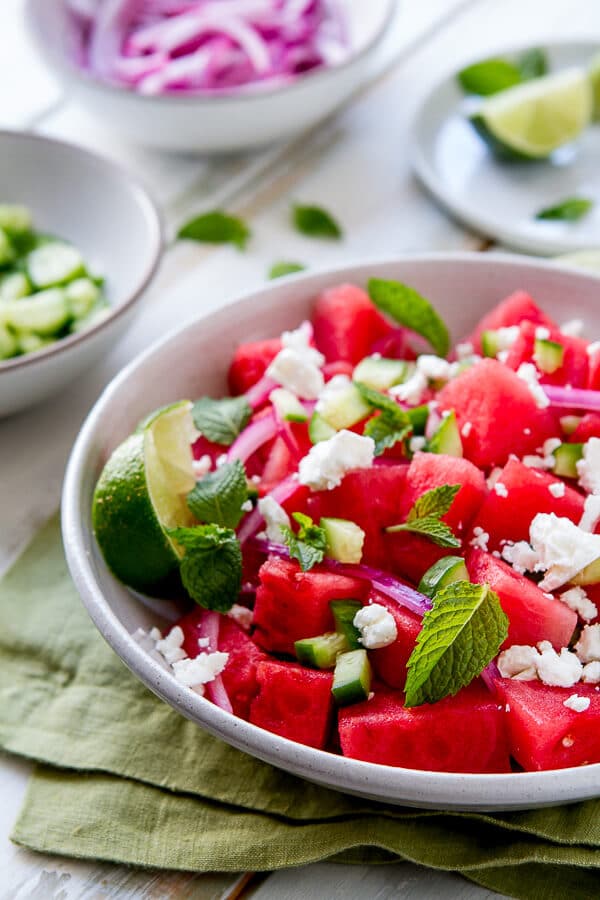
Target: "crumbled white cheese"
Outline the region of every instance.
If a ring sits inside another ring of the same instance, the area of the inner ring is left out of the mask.
[[[253,617],[253,610],[239,604],[234,604],[228,612],[227,616],[232,619],[244,630],[248,631],[252,625]]]
[[[585,444],[583,448],[583,458],[577,461],[576,467],[579,478],[578,483],[582,487],[590,494],[600,494],[600,439],[592,436]]]
[[[503,470],[499,467],[494,467],[491,471],[489,475],[486,480],[487,486],[491,491],[498,480]]]
[[[531,435],[531,428],[529,427],[525,427],[523,430],[523,434],[527,436]]]
[[[242,512],[251,512],[253,508],[252,500],[248,499],[242,503],[240,508]]]
[[[584,504],[584,510],[578,526],[582,531],[591,533],[595,531],[597,525],[600,520],[600,495],[589,494],[585,499]]]
[[[463,424],[461,431],[461,435],[467,439],[473,428],[472,422],[468,421]]]
[[[409,441],[409,447],[411,452],[414,453],[418,452],[422,450],[426,447],[427,441],[425,437],[421,435],[416,435],[411,437]]]
[[[535,401],[538,408],[544,408],[548,407],[550,402],[539,382],[538,374],[535,366],[531,363],[522,363],[516,373],[519,378],[526,383]]]
[[[598,684],[600,683],[600,661],[595,660],[584,665],[581,681],[585,683]]]
[[[537,326],[535,330],[535,338],[539,340],[548,340],[550,337],[550,331],[547,327],[543,326]]]
[[[207,454],[205,454],[196,460],[193,460],[192,465],[194,475],[198,478],[200,478],[207,474],[212,468],[212,462],[211,457]]]
[[[284,539],[283,527],[291,527],[291,522],[288,515],[281,505],[272,497],[268,495],[258,500],[258,510],[265,521],[267,538],[272,541],[278,543],[282,543]]]
[[[575,586],[561,594],[559,599],[566,604],[581,617],[584,621],[589,622],[596,618],[598,614],[597,608],[587,595],[584,589],[578,586]]]
[[[584,325],[583,320],[575,318],[567,321],[560,328],[560,330],[564,335],[572,337],[579,337],[583,333]]]
[[[463,342],[459,342],[456,346],[456,353],[457,359],[462,360],[468,358],[474,354],[474,347],[472,343],[468,341]]]
[[[404,382],[394,386],[389,389],[389,394],[395,397],[399,400],[413,406],[420,405],[424,394],[428,387],[428,382],[426,377],[423,373],[416,369],[410,377]]]
[[[281,343],[283,348],[293,350],[301,354],[317,368],[321,368],[325,363],[325,357],[315,348],[311,346],[311,340],[313,336],[313,328],[309,321],[304,321],[297,329],[290,331],[284,331],[281,335]]]
[[[337,487],[347,473],[353,470],[370,467],[373,463],[375,446],[372,438],[359,435],[347,430],[341,430],[330,439],[316,443],[299,463],[299,482],[315,490],[328,490]]]
[[[266,374],[284,388],[305,399],[316,399],[324,387],[324,379],[323,374],[317,366],[300,351],[289,348],[283,348],[277,355],[267,369]]]
[[[513,542],[508,541],[503,545],[501,554],[502,558],[511,565],[518,574],[523,574],[527,571],[534,571],[538,563],[538,555],[526,541]]]
[[[210,638],[206,637],[201,637],[197,639],[197,644],[199,648],[199,649],[204,650],[209,648],[210,644]]]
[[[150,630],[149,636],[156,642],[162,639],[162,634],[158,628],[154,627]]]
[[[162,654],[168,663],[172,664],[185,658],[186,654],[182,647],[184,639],[184,634],[180,626],[174,626],[164,639],[158,640],[156,643],[155,649]]]
[[[540,655],[536,665],[539,678],[544,684],[552,686],[570,687],[574,685],[580,680],[583,668],[581,662],[575,654],[570,652],[567,648],[562,648],[558,655],[549,641],[543,641],[538,644]]]
[[[421,372],[429,381],[446,381],[450,378],[451,372],[451,364],[445,359],[432,354],[423,354],[418,357],[416,364],[417,371]]]
[[[552,496],[558,499],[564,497],[565,495],[566,488],[564,483],[558,481],[552,483],[548,485],[548,489]]]
[[[522,464],[530,468],[552,469],[554,465],[554,460],[550,461],[541,456],[530,454],[522,457]]]
[[[509,351],[507,350],[502,350],[498,352],[497,351],[496,357],[500,362],[504,364],[508,359],[509,355]]]
[[[533,571],[542,571],[546,573],[540,585],[542,590],[553,591],[572,579],[575,575],[600,556],[600,536],[583,532],[569,519],[551,514],[538,513],[530,524],[530,542],[539,559]]]
[[[493,487],[493,489],[497,495],[503,498],[508,498],[508,490],[505,484],[499,481],[496,481]]]
[[[387,646],[395,641],[397,637],[397,628],[395,620],[389,611],[381,604],[374,603],[364,607],[356,613],[353,623],[360,633],[360,641],[366,649],[375,649]]]
[[[591,702],[589,697],[584,697],[580,696],[575,693],[562,702],[564,706],[578,713],[586,711],[589,707]]]
[[[472,547],[486,551],[488,550],[489,533],[485,532],[482,527],[476,526],[473,530],[473,536],[469,542]]]
[[[324,385],[315,408],[318,413],[323,413],[326,409],[328,404],[333,397],[343,394],[351,387],[353,383],[351,378],[345,374],[339,374],[334,376]]]
[[[575,652],[582,663],[589,663],[595,661],[600,661],[600,624],[585,625],[575,647]]]
[[[520,335],[520,329],[518,325],[513,326],[501,327],[494,332],[494,336],[498,352],[506,352],[511,348]]]
[[[523,645],[513,645],[500,653],[497,660],[498,669],[503,677],[518,680],[537,680],[537,662],[540,656],[538,650],[534,647]]]
[[[173,669],[175,677],[180,683],[192,688],[196,688],[214,680],[224,670],[229,658],[229,654],[221,651],[216,651],[212,653],[200,653],[197,657],[182,659],[173,663]]]
[[[589,344],[586,349],[588,356],[592,356],[596,354],[596,353],[600,351],[600,341],[596,341]]]
[[[221,467],[227,463],[227,458],[228,458],[226,453],[224,453],[218,456],[216,462],[217,469]]]
[[[163,655],[156,650],[156,639],[161,640],[161,634],[158,629],[153,628],[150,633],[146,633],[144,629],[138,628],[132,635],[133,640],[155,660],[161,667],[167,671],[171,671],[171,666],[165,659]]]

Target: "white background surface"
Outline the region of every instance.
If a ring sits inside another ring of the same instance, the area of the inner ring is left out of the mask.
[[[416,184],[408,162],[409,127],[420,101],[442,72],[466,59],[514,42],[537,44],[553,37],[600,41],[600,4],[595,0],[402,0],[401,10],[369,85],[334,119],[289,146],[274,148],[252,156],[210,161],[163,155],[127,146],[70,103],[37,58],[21,24],[22,0],[1,0],[0,11],[0,127],[28,127],[85,144],[127,163],[147,182],[173,228],[189,214],[220,205],[246,216],[255,234],[246,253],[181,244],[169,251],[143,310],[126,337],[106,360],[65,393],[41,407],[0,422],[0,572],[7,566],[39,526],[57,507],[65,462],[79,425],[104,384],[134,354],[171,328],[261,282],[271,263],[282,258],[315,265],[386,256],[405,250],[482,248],[482,241],[442,214]],[[42,857],[14,847],[7,838],[24,794],[29,766],[22,761],[0,756],[0,900],[52,900],[183,897],[241,897],[246,882],[230,876],[199,876],[140,872],[122,867]],[[275,873],[253,890],[260,900],[308,898],[455,898],[482,900],[493,895],[455,876],[422,870],[410,865],[374,868],[319,864],[303,870]],[[295,199],[319,203],[334,212],[344,226],[346,238],[338,244],[311,241],[294,233],[288,225],[289,204]]]

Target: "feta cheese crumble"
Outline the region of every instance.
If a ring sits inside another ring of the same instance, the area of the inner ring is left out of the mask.
[[[331,399],[344,393],[352,387],[353,383],[352,379],[347,375],[343,374],[339,374],[334,376],[324,385],[315,408],[316,412],[322,413],[326,410],[327,406]]]
[[[588,663],[600,661],[600,624],[588,625],[583,628],[579,639],[575,647],[575,652],[582,663]]]
[[[304,399],[317,399],[324,385],[324,379],[321,369],[325,362],[325,357],[310,344],[312,333],[312,327],[309,322],[304,322],[298,329],[288,332],[283,332],[281,336],[282,349],[277,355],[266,370],[266,375],[284,388]]]
[[[584,683],[600,684],[600,661],[595,660],[584,665],[581,681]]]
[[[428,387],[428,383],[427,379],[423,373],[416,369],[410,377],[404,382],[394,386],[389,389],[389,394],[395,397],[399,400],[413,406],[420,405],[423,395]]]
[[[473,536],[469,542],[472,547],[486,551],[488,550],[489,533],[485,532],[479,525],[473,528]]]
[[[548,340],[550,337],[550,331],[547,327],[543,326],[537,326],[535,330],[535,338],[539,340]]]
[[[172,664],[185,658],[187,654],[182,647],[184,639],[184,634],[180,626],[174,626],[165,638],[157,640],[155,648],[158,652],[162,654],[165,659],[168,663]]]
[[[589,707],[591,702],[589,697],[584,697],[580,696],[575,693],[566,699],[563,703],[564,706],[578,713],[586,711]]]
[[[600,556],[600,535],[585,533],[569,519],[557,516],[553,513],[538,513],[530,524],[530,549],[524,541],[504,548],[503,557],[515,566],[515,562],[529,571],[546,573],[539,586],[543,591],[553,591],[572,579],[575,575]]]
[[[600,495],[589,494],[585,499],[584,504],[584,511],[578,526],[583,531],[593,533],[600,519]]]
[[[600,494],[600,438],[592,437],[584,444],[583,451],[583,458],[577,461],[576,467],[579,478],[578,483],[582,487],[590,494]]]
[[[258,500],[258,510],[265,522],[266,526],[266,535],[269,540],[278,543],[282,543],[284,539],[283,527],[291,527],[291,522],[289,516],[280,504],[272,497],[268,495]]]
[[[556,498],[561,498],[565,496],[566,488],[564,482],[556,482],[549,485],[548,489],[552,496]]]
[[[243,630],[248,631],[252,625],[253,617],[253,610],[239,604],[234,604],[228,612],[227,616],[236,622]]]
[[[525,382],[534,398],[538,408],[545,408],[549,406],[550,402],[539,382],[539,377],[535,366],[531,363],[521,363],[516,373],[519,378]]]
[[[494,484],[493,489],[497,495],[503,498],[508,498],[508,490],[505,484],[499,481]]]
[[[353,623],[360,633],[360,641],[366,649],[375,649],[387,646],[395,641],[397,637],[397,627],[394,619],[390,612],[381,604],[374,603],[364,607],[356,613]]]
[[[509,563],[518,574],[523,574],[527,571],[534,571],[538,561],[538,555],[526,541],[513,542],[507,541],[502,548],[501,555],[504,560]]]
[[[509,678],[516,680],[533,680],[537,679],[537,664],[540,654],[535,647],[524,645],[513,645],[500,653],[497,660],[498,668],[502,677]]]
[[[543,641],[538,644],[540,655],[536,665],[539,678],[545,684],[551,686],[570,687],[579,682],[583,669],[582,663],[575,654],[570,652],[566,647],[561,649],[560,654],[556,652],[549,641]]]
[[[566,604],[581,617],[584,621],[589,622],[597,617],[598,613],[596,605],[591,601],[583,588],[576,586],[566,591],[560,595],[559,599]]]
[[[173,671],[176,679],[181,683],[201,693],[198,689],[207,683],[213,681],[225,668],[229,658],[229,654],[221,651],[210,653],[201,652],[196,658],[186,658],[173,662]]]
[[[596,341],[591,343],[587,346],[586,351],[587,355],[591,357],[600,351],[600,341]]]
[[[348,472],[363,468],[368,468],[373,464],[375,444],[372,438],[359,435],[344,429],[335,434],[332,438],[315,444],[300,462],[299,469],[299,482],[315,490],[329,490],[337,487]]]
[[[421,435],[416,435],[411,437],[409,441],[409,447],[411,452],[414,453],[418,452],[422,450],[426,447],[427,441],[425,437]]]
[[[423,395],[431,382],[447,382],[456,372],[456,366],[445,359],[432,354],[421,354],[416,360],[414,373],[403,383],[391,387],[388,393],[403,402],[413,405],[418,405],[422,400]]]
[[[461,431],[461,435],[466,438],[470,435],[473,428],[473,424],[469,421],[468,421],[463,424]]]
[[[474,345],[468,341],[464,341],[466,342],[461,342],[456,345],[456,353],[457,359],[462,360],[467,359],[474,354]]]
[[[517,325],[498,328],[494,333],[495,340],[498,353],[508,351],[514,344],[520,334],[520,327]]]

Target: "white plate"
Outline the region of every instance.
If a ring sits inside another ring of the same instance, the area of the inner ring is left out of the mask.
[[[453,70],[444,77],[429,94],[418,112],[413,128],[413,163],[420,178],[429,191],[454,215],[473,229],[506,245],[531,253],[550,255],[584,249],[600,244],[600,123],[589,127],[575,146],[561,148],[550,161],[515,163],[497,161],[464,116],[472,100],[464,95]],[[586,196],[596,202],[592,212],[578,222],[536,221],[535,213],[574,195]],[[598,50],[598,44],[586,43],[557,44],[545,46],[551,72],[578,65],[586,65]],[[511,56],[528,48],[520,47],[500,50],[488,56]]]
[[[360,264],[279,280],[167,336],[136,359],[114,379],[89,414],[72,452],[62,493],[63,535],[69,568],[84,603],[102,635],[134,673],[163,700],[203,728],[236,747],[278,767],[325,786],[372,799],[422,808],[471,809],[520,809],[593,798],[600,794],[600,764],[548,772],[475,775],[436,773],[366,763],[297,744],[230,715],[182,685],[150,657],[130,636],[138,628],[165,627],[158,611],[159,601],[150,609],[109,573],[95,542],[91,527],[91,507],[94,485],[109,454],[150,410],[180,398],[223,394],[226,390],[226,372],[234,347],[241,342],[275,335],[308,317],[316,294],[326,288],[346,281],[364,284],[370,276],[402,279],[430,298],[450,325],[455,340],[468,332],[482,314],[517,287],[531,292],[551,315],[560,319],[577,315],[585,319],[591,334],[600,334],[599,277],[544,263],[502,255],[462,253],[409,256],[387,262]]]

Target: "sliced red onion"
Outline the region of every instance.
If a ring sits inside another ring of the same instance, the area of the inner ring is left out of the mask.
[[[125,32],[136,16],[143,8],[144,0],[104,0],[96,9],[90,34],[89,43],[89,63],[91,70],[101,77],[112,80],[115,76],[116,62],[120,56]]]
[[[268,376],[264,375],[261,379],[254,384],[244,395],[248,403],[254,410],[260,407],[267,401],[270,394],[278,385],[275,381]]]
[[[276,435],[278,431],[278,424],[274,413],[256,419],[246,427],[230,447],[227,456],[227,462],[232,462],[238,459],[244,463],[265,443]]]
[[[544,391],[550,402],[550,406],[562,408],[573,408],[583,411],[596,412],[600,412],[600,391],[575,388],[561,387],[549,385],[542,385]]]
[[[264,519],[257,506],[244,519],[238,531],[237,536],[240,544],[243,544],[257,532],[262,526]],[[293,495],[298,488],[298,481],[294,478],[290,477],[285,479],[281,482],[267,495],[280,504],[283,504],[287,499]]]
[[[198,634],[199,638],[208,639],[208,646],[204,648],[204,652],[213,653],[218,650],[219,641],[220,619],[220,614],[216,612],[207,610],[203,614],[198,627]],[[222,678],[219,674],[213,681],[207,683],[205,687],[209,699],[226,712],[233,713],[232,706],[223,682]]]
[[[495,661],[493,659],[481,673],[481,677],[489,691],[493,694],[496,694],[497,683],[501,676]]]

